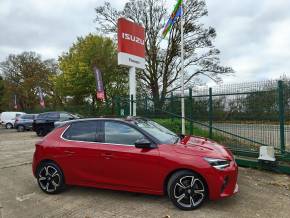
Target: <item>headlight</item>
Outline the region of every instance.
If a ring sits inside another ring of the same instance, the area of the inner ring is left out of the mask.
[[[230,161],[224,159],[208,158],[204,158],[204,160],[206,160],[210,165],[219,170],[225,169],[226,168],[230,166]]]

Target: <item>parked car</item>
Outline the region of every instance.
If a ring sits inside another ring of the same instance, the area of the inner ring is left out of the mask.
[[[142,118],[112,119],[114,118],[96,118],[92,119],[83,119],[67,122],[56,128],[41,141],[36,144],[32,166],[34,175],[37,179],[40,188],[44,193],[53,194],[62,191],[66,185],[74,185],[137,192],[160,195],[167,194],[175,206],[184,210],[191,210],[200,206],[207,198],[214,200],[230,196],[238,191],[237,179],[238,167],[231,152],[224,147],[209,139],[192,136],[179,137],[174,133],[153,121]]]
[[[22,132],[26,130],[31,130],[32,128],[32,124],[34,120],[37,116],[39,114],[25,114],[21,115],[17,117],[16,117],[14,125],[14,128],[17,129],[18,132]]]
[[[35,131],[38,136],[44,136],[54,129],[55,125],[53,124],[56,122],[62,122],[64,121],[78,119],[78,116],[65,112],[59,112],[55,111],[57,112],[47,112],[39,114],[34,120],[32,125],[32,129]]]
[[[3,112],[2,111],[0,120],[2,125],[5,126],[6,129],[10,129],[14,127],[14,125],[16,117],[20,116],[21,115],[26,114],[23,112],[16,112],[12,111],[14,112]]]

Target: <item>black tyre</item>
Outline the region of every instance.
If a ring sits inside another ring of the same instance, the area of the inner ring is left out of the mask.
[[[23,125],[19,125],[18,127],[17,125],[17,131],[20,132],[24,132],[25,131],[25,127]]]
[[[10,123],[7,123],[5,126],[6,129],[12,129],[13,127],[14,126]]]
[[[193,210],[199,207],[203,204],[207,197],[207,187],[203,179],[197,174],[187,170],[183,170],[177,172],[172,175],[168,182],[167,188],[167,192],[170,199],[174,205],[180,209],[185,210]]]
[[[37,136],[41,137],[44,136],[45,136],[45,132],[44,129],[41,128],[36,131]]]
[[[60,168],[55,164],[51,162],[45,162],[40,165],[37,169],[36,176],[38,183],[39,186],[42,191],[48,194],[56,194],[64,190],[65,187],[64,176]]]

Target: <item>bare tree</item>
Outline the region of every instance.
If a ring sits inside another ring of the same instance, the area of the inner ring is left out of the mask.
[[[180,85],[179,81],[181,74],[180,45],[181,38],[180,23],[180,18],[174,25],[168,39],[162,40],[162,30],[166,21],[169,16],[163,0],[129,0],[125,5],[123,10],[119,11],[111,6],[109,2],[105,2],[104,5],[96,8],[96,16],[97,30],[107,34],[117,33],[117,19],[122,16],[145,27],[146,36],[145,40],[146,62],[146,67],[144,71],[138,75],[144,88],[149,91],[154,100],[155,107],[162,107],[166,96],[169,92],[180,89]],[[233,73],[233,68],[221,66],[219,58],[220,51],[215,48],[212,41],[216,36],[215,28],[207,27],[200,23],[200,18],[208,14],[204,0],[187,0],[184,4],[184,39],[185,43],[184,47],[185,53],[185,86],[192,86],[200,74],[216,81],[220,81],[220,75]]]

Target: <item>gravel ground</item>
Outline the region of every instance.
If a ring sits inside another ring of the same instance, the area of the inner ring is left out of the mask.
[[[89,188],[73,187],[68,188],[65,192],[57,195],[47,195],[40,191],[34,178],[31,171],[31,161],[35,142],[40,139],[32,132],[19,133],[14,130],[7,130],[0,127],[0,218],[27,217],[80,217],[84,218],[99,217],[196,217],[275,217],[289,217],[290,211],[290,177],[286,175],[276,174],[268,172],[244,168],[240,168],[238,182],[240,187],[240,191],[236,196],[218,201],[208,201],[198,210],[187,212],[176,209],[166,197],[107,190]]]

